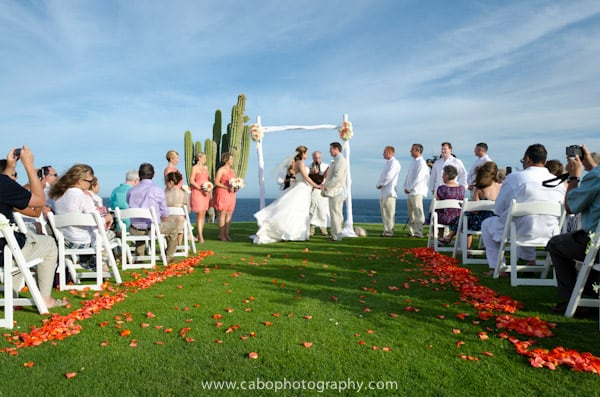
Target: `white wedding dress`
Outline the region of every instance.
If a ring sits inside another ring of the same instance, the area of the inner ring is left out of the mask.
[[[256,235],[252,236],[254,244],[267,244],[282,241],[303,241],[309,239],[311,195],[312,191],[312,187],[305,181],[301,173],[296,173],[295,180],[295,184],[291,187],[285,190],[279,198],[266,207],[254,214],[259,228]]]

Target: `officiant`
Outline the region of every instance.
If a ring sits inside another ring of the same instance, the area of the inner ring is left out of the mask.
[[[310,235],[313,236],[315,232],[315,227],[319,227],[322,236],[328,236],[327,228],[329,221],[329,209],[328,198],[321,195],[321,190],[317,189],[313,189],[311,197],[311,202],[310,211],[311,215],[310,224]],[[309,178],[318,185],[321,185],[324,181],[329,164],[322,162],[322,155],[320,151],[314,151],[312,154],[312,162],[309,168]]]

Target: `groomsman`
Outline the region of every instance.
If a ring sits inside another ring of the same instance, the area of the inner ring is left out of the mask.
[[[378,180],[376,187],[380,192],[380,208],[383,224],[383,228],[382,237],[392,237],[394,233],[396,201],[397,196],[396,189],[398,178],[401,168],[399,161],[394,157],[396,149],[392,146],[385,146],[383,153],[383,157],[386,161],[384,168]]]
[[[331,239],[335,241],[342,240],[341,232],[343,228],[343,205],[346,194],[345,189],[348,170],[347,161],[341,153],[343,148],[339,142],[331,142],[329,151],[334,160],[328,169],[326,179],[323,185],[322,195],[329,198],[329,208],[331,220]]]
[[[409,236],[423,238],[423,227],[425,219],[423,205],[423,198],[427,196],[428,192],[429,176],[430,170],[422,156],[423,148],[422,144],[413,144],[410,151],[413,160],[409,167],[404,186],[404,191],[408,196],[407,204],[408,212],[408,220]]]

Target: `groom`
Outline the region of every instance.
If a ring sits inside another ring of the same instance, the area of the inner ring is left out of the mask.
[[[343,220],[343,203],[346,195],[345,188],[348,170],[347,161],[341,153],[342,147],[339,142],[331,142],[329,151],[333,160],[326,173],[326,179],[323,185],[322,195],[329,198],[329,205],[331,225],[331,240],[338,241],[342,239],[341,235]]]

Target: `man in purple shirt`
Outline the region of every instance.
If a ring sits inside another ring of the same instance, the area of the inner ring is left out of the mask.
[[[139,168],[139,177],[140,181],[137,185],[132,187],[127,193],[126,199],[130,208],[154,208],[161,221],[160,226],[160,232],[166,237],[167,243],[167,248],[166,252],[167,262],[171,262],[177,247],[177,229],[175,223],[168,221],[169,211],[164,190],[152,182],[155,173],[153,165],[148,163],[142,163]],[[130,234],[135,235],[145,235],[149,233],[151,222],[147,219],[131,218]],[[144,256],[145,245],[142,241],[136,244],[136,255],[140,256]]]

